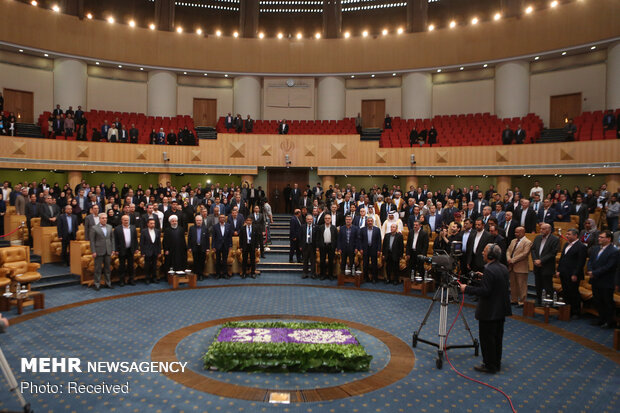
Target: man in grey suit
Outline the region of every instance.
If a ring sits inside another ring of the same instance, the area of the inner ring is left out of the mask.
[[[109,288],[114,288],[111,283],[110,271],[111,258],[115,250],[114,241],[113,230],[112,226],[107,225],[107,216],[104,212],[99,215],[99,224],[92,227],[90,237],[90,244],[93,257],[95,261],[94,272],[95,290],[99,292],[102,267],[103,269],[106,283]]]
[[[91,229],[99,224],[99,205],[94,205],[90,208],[92,208],[92,213],[87,216],[84,221],[84,230],[85,240],[91,241],[90,240]]]

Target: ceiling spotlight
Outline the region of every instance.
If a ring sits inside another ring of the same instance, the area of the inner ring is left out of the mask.
[[[551,2],[550,5],[551,8],[554,8],[558,6],[558,1],[555,0]]]
[[[230,75],[226,74],[224,76],[225,78],[229,78],[227,77]]]
[[[187,72],[184,71],[183,74],[186,75],[187,75]]]
[[[238,32],[235,31],[233,34],[234,39],[235,38],[238,38],[239,35]]]
[[[122,68],[123,66],[122,65],[118,65],[118,68]]]
[[[36,0],[32,0],[31,3],[32,6],[37,6],[38,4]]]
[[[562,52],[561,56],[562,55],[563,56],[567,55],[567,53],[566,51]]]
[[[283,37],[283,32],[282,34],[281,32],[277,34],[277,38],[280,39],[284,38]]]
[[[383,29],[382,31],[382,35],[384,36],[388,34],[388,30],[387,29]]]
[[[114,17],[111,16],[107,18],[108,23],[113,24],[115,21]]]
[[[397,34],[402,34],[404,31],[405,30],[401,27],[400,26],[397,30]]]
[[[45,57],[49,57],[49,54],[45,53],[44,56]]]
[[[432,24],[431,23],[428,27],[428,31],[433,31],[435,28],[436,27]]]
[[[134,20],[130,20],[128,24],[129,24],[129,26],[133,28],[134,26],[135,28],[136,24]]]
[[[484,64],[483,67],[486,68],[488,67],[488,64]]]
[[[21,53],[22,53],[25,51],[22,49],[17,50]]]
[[[526,15],[527,14],[531,14],[533,12],[533,8],[532,6],[528,6],[525,10]]]
[[[196,29],[196,34],[201,35],[202,35],[203,32],[201,28],[197,28],[199,29]]]
[[[494,20],[496,21],[500,20],[502,16],[501,13],[497,12],[494,16]]]
[[[392,76],[396,76],[396,73],[393,73]]]
[[[55,4],[55,5],[52,6],[52,9],[53,11],[58,13],[59,11],[60,13],[60,8],[59,6]]]
[[[368,35],[368,31],[366,30],[365,30],[362,32],[362,36],[365,37],[369,36]]]
[[[355,75],[352,75],[349,77],[354,78],[355,78]]]
[[[373,74],[372,73],[371,78],[374,78],[375,76],[375,74]]]
[[[299,34],[298,32],[296,36],[297,38],[298,39],[302,39],[302,37],[303,37],[301,32],[299,32]]]
[[[260,32],[258,35],[259,38],[262,39],[263,39],[265,35],[264,34],[263,32]]]
[[[460,67],[459,70],[463,71],[464,69],[464,67]]]
[[[92,13],[87,13],[86,15],[87,19],[92,20],[93,18],[93,17]]]
[[[441,73],[442,71],[442,69],[437,69],[437,73]]]
[[[151,23],[150,25],[149,23],[149,29],[151,30],[155,30],[156,28],[155,24]]]
[[[474,17],[471,22],[473,24],[471,25],[476,25],[478,22],[479,21],[477,17]]]
[[[208,74],[206,73],[202,74],[205,76],[208,76]]]
[[[591,50],[595,50],[596,48],[596,46],[593,46],[589,49]]]
[[[351,37],[350,36],[350,31],[349,33],[348,31],[344,33],[344,37],[347,38]]]
[[[142,67],[141,66],[139,70],[142,71],[145,69]]]
[[[220,30],[217,30],[216,32],[216,36],[219,37],[221,37],[222,33]]]
[[[183,31],[182,27],[178,26],[180,27],[177,27],[176,32],[178,33],[182,33]]]
[[[452,28],[456,27],[456,21],[452,20],[449,25],[450,28]]]
[[[540,56],[536,56],[534,59],[535,61],[536,59],[536,61],[540,59]]]
[[[101,65],[100,64],[98,61],[94,63],[97,65]]]
[[[315,34],[315,38],[318,39],[322,38],[321,37],[321,33],[316,32],[318,33]]]

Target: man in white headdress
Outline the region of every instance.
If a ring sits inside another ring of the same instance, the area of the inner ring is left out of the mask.
[[[398,216],[398,212],[396,211],[390,210],[388,214],[388,218],[383,224],[381,228],[382,234],[382,238],[388,233],[390,233],[392,224],[397,224],[397,232],[402,233],[403,227],[402,221]]]

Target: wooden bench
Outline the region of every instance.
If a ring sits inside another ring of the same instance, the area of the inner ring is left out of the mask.
[[[422,295],[427,295],[428,292],[435,292],[435,284],[434,280],[419,282],[412,281],[410,277],[400,277],[400,279],[403,283],[404,291],[405,294],[408,294],[411,290],[415,290],[420,291]]]
[[[549,324],[549,315],[557,316],[559,321],[570,321],[570,305],[566,304],[557,308],[546,306],[540,307],[536,307],[534,301],[525,301],[523,309],[523,317],[529,317],[534,318],[536,313],[544,316],[544,322]]]
[[[197,288],[197,278],[196,274],[190,273],[186,273],[183,275],[179,275],[168,273],[168,282],[171,287],[174,290],[178,289],[180,284],[188,284],[188,288]]]
[[[13,306],[17,307],[17,314],[21,315],[23,311],[23,307],[26,306],[32,305],[34,309],[44,309],[44,293],[37,291],[31,291],[19,297],[14,296],[10,297],[0,296],[0,311],[9,311]]]
[[[363,282],[363,275],[361,272],[357,276],[352,270],[351,275],[347,276],[342,272],[338,270],[337,283],[338,286],[342,286],[346,283],[352,283],[356,286],[354,287],[360,288],[360,287]]]

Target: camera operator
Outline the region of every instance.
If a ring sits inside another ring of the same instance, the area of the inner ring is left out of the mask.
[[[502,345],[505,317],[512,315],[509,294],[509,270],[498,260],[501,256],[501,248],[494,244],[488,244],[483,251],[483,256],[485,263],[483,273],[477,273],[481,277],[477,286],[460,285],[461,292],[476,295],[480,298],[477,304],[475,316],[479,321],[479,338],[483,359],[483,365],[473,367],[476,371],[493,374],[501,370]]]
[[[2,314],[0,314],[0,333],[3,333],[7,330],[9,326],[9,320],[3,317],[2,318]]]

